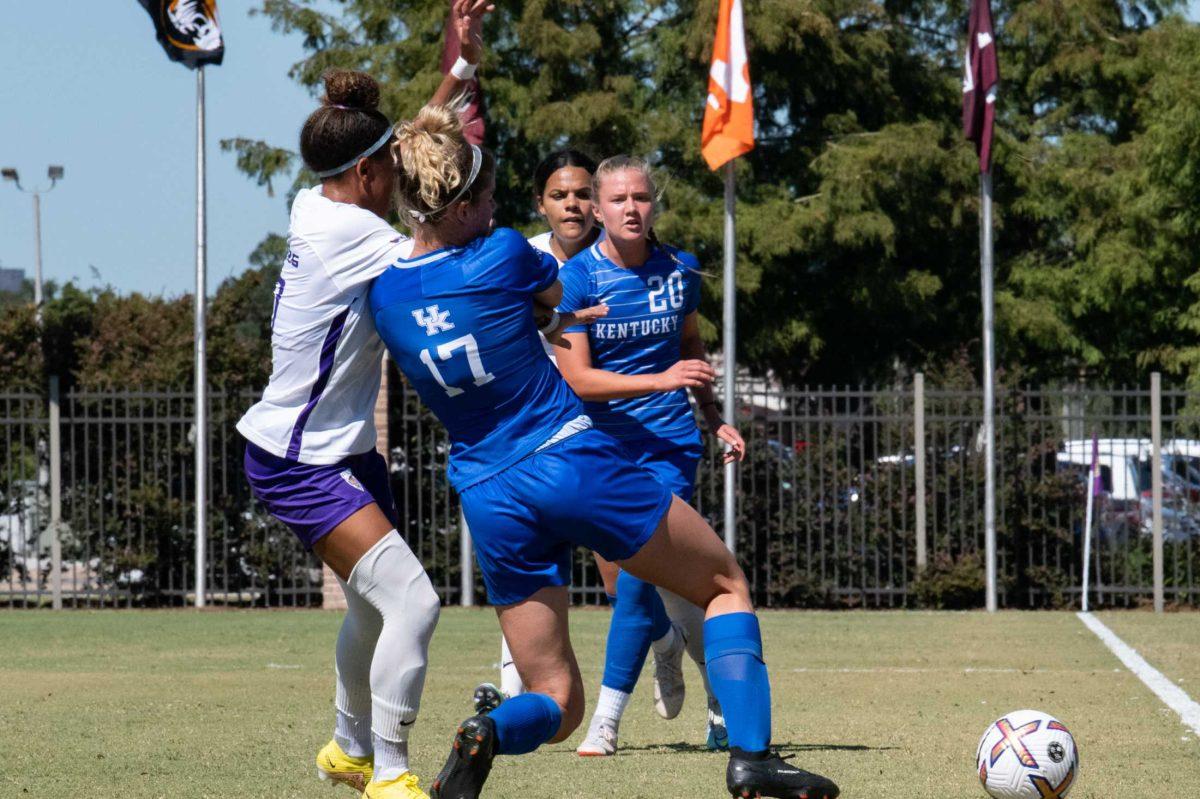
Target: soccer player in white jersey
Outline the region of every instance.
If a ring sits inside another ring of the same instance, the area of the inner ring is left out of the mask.
[[[428,645],[439,615],[439,599],[425,572],[399,533],[385,459],[375,450],[374,405],[379,389],[383,347],[366,307],[371,280],[411,251],[411,242],[384,221],[392,206],[395,174],[392,124],[378,109],[381,88],[368,74],[333,70],[325,75],[326,97],[302,128],[299,147],[305,163],[321,180],[320,186],[299,191],[291,211],[287,253],[277,285],[272,316],[272,375],[260,401],[248,410],[236,427],[246,439],[245,471],[255,497],[336,573],[349,605],[335,648],[335,722],[333,739],[317,754],[318,776],[362,790],[369,799],[428,799],[408,765],[408,734],[416,718],[425,677]],[[460,61],[443,81],[431,102],[445,103],[463,88],[481,54],[480,23],[489,6],[479,0],[458,0],[452,18],[462,41]]]

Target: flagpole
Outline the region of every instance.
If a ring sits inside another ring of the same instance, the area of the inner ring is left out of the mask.
[[[735,271],[736,248],[735,225],[735,189],[734,158],[724,164],[724,260],[723,283],[723,345],[724,379],[723,415],[726,422],[732,425],[737,425],[735,382],[737,373],[736,354],[736,294]],[[727,548],[736,554],[736,460],[725,464],[724,495],[724,535]]]
[[[1098,463],[1096,434],[1093,433],[1092,457],[1088,471],[1087,492],[1087,502],[1085,514],[1083,567],[1082,572],[1082,587],[1081,610],[1085,613],[1089,611],[1089,601],[1088,597],[1090,577],[1091,535],[1096,480],[1098,473]]]
[[[981,268],[983,319],[983,367],[985,458],[985,509],[986,606],[988,613],[997,611],[997,591],[995,501],[994,352],[992,200],[992,174],[988,171],[981,173]]]
[[[197,109],[197,150],[196,263],[196,282],[194,302],[194,352],[195,362],[194,385],[195,471],[195,606],[202,609],[206,604],[207,476],[206,335],[205,325],[206,307],[206,233],[205,86],[203,65],[196,68]]]

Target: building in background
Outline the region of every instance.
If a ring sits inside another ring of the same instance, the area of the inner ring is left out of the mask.
[[[21,292],[25,275],[24,271],[20,269],[10,269],[0,267],[0,293],[19,293]]]

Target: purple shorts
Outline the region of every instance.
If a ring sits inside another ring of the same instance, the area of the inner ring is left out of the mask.
[[[359,509],[374,501],[393,524],[397,525],[397,513],[390,487],[385,459],[375,450],[349,457],[330,465],[310,465],[276,456],[247,441],[244,460],[244,470],[253,493],[270,514],[288,526],[307,549],[311,549],[318,540]]]

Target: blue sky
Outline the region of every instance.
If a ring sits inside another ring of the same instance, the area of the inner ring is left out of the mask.
[[[28,2],[8,8],[0,43],[4,73],[0,94],[5,123],[0,124],[0,166],[18,168],[24,183],[44,183],[47,164],[64,164],[67,176],[42,203],[44,277],[62,282],[73,279],[83,286],[111,285],[123,292],[181,294],[194,287],[194,73],[167,60],[154,38],[150,18],[135,0]],[[243,135],[294,149],[299,127],[315,101],[286,75],[289,67],[304,56],[299,37],[276,34],[263,17],[249,17],[250,0],[222,0],[220,6],[227,47],[224,65],[206,71],[208,102],[208,292],[212,292],[222,279],[247,268],[247,256],[267,232],[285,232],[288,211],[282,194],[271,197],[235,170],[233,155],[219,152],[219,140]],[[33,273],[32,201],[7,182],[0,185],[0,265]],[[1189,17],[1200,18],[1200,0],[1191,0]]]
[[[42,202],[44,277],[89,286],[109,284],[124,292],[181,294],[194,288],[195,73],[168,60],[155,39],[150,18],[135,0],[104,2],[32,2],[8,8],[0,40],[4,77],[0,90],[4,121],[0,126],[0,166],[18,168],[23,184],[44,183],[48,164],[63,164],[67,176]],[[246,257],[268,231],[285,232],[288,211],[282,192],[273,197],[236,171],[233,156],[219,151],[220,139],[244,135],[294,149],[299,128],[315,101],[286,75],[289,67],[304,56],[299,37],[276,34],[262,16],[249,17],[247,0],[226,0],[219,4],[227,47],[224,65],[206,70],[208,145],[208,285],[210,294],[223,278],[246,269]],[[0,185],[0,265],[33,273],[32,200],[7,181]]]

